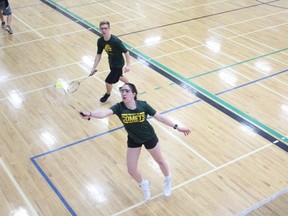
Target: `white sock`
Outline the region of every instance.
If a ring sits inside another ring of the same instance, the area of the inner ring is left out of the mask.
[[[171,179],[171,174],[170,172],[168,176],[165,176],[165,179]]]

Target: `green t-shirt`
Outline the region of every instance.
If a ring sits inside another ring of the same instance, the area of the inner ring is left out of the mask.
[[[120,39],[113,35],[111,35],[110,39],[107,41],[105,41],[103,37],[100,37],[97,42],[97,48],[98,46],[97,54],[102,54],[103,50],[105,50],[108,55],[108,59],[110,68],[123,68],[123,67],[125,63],[122,53],[126,53],[128,51]]]
[[[131,110],[127,108],[123,102],[118,103],[114,105],[110,108],[113,112],[113,114],[116,114],[124,125],[125,128],[129,136],[137,143],[141,143],[141,144],[147,141],[149,141],[156,135],[154,130],[147,120],[147,116],[153,116],[156,114],[156,110],[155,110],[145,101],[136,100],[136,107],[138,107],[134,110]]]

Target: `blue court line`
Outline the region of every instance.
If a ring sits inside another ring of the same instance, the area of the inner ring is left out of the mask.
[[[109,134],[115,131],[117,131],[124,128],[124,126],[122,126],[95,135],[72,143],[41,154],[35,156],[30,158],[32,162],[51,188],[59,198],[62,202],[63,204],[71,214],[71,215],[76,216],[76,214],[64,197],[46,174],[39,164],[38,164],[36,160],[41,157],[57,152],[75,145],[82,144],[87,141],[91,140],[104,135]],[[283,73],[287,72],[288,70],[286,70],[255,80],[227,90],[217,93],[217,95],[225,94],[226,93],[255,83]],[[184,104],[162,112],[160,113],[163,114],[168,113],[192,105],[201,101],[202,100],[198,99],[197,100]],[[265,135],[266,134],[261,134],[262,132],[258,128],[254,127],[252,129],[257,133],[269,140],[271,142],[275,142],[275,138],[271,136],[270,137]],[[279,144],[275,143],[278,145],[288,152],[288,146],[281,142],[277,143]],[[238,116],[234,114],[233,118],[237,120]],[[247,124],[244,120],[242,123]]]
[[[46,181],[48,184],[56,194],[67,209],[70,213],[72,216],[76,216],[77,215],[72,208],[68,203],[66,200],[59,191],[49,178],[40,166],[36,161],[34,158],[30,158],[32,162],[37,169]]]
[[[192,82],[181,75],[168,68],[155,60],[150,58],[134,49],[134,53],[130,51],[130,55],[137,59],[141,62],[145,62],[145,65],[147,65],[152,69],[180,86],[205,101],[212,106],[231,117],[237,114],[238,116],[238,121],[241,122],[245,121],[247,125],[252,127],[250,128],[258,127],[264,134],[266,133],[275,137],[280,142],[286,142],[287,144],[288,138],[274,130],[255,119],[226,102],[220,98],[197,85]],[[283,146],[282,144],[278,146],[284,150],[286,150],[279,146]],[[276,54],[274,52],[270,54]],[[267,56],[268,54],[264,55]]]
[[[202,73],[203,74],[199,74],[188,78],[190,80],[201,77],[202,76],[203,76],[226,69],[232,68],[232,67],[246,63],[257,60],[258,59],[273,55],[274,54],[275,54],[286,51],[287,49],[288,51],[288,48],[285,48],[283,49],[268,53],[269,54],[260,55],[256,57],[243,61],[234,63],[235,64],[231,64],[220,68],[217,68],[217,69]]]
[[[118,127],[107,131],[99,134],[97,134],[93,136],[83,139],[80,140],[72,143],[65,146],[60,147],[53,150],[49,151],[45,153],[40,154],[31,158],[36,159],[40,157],[44,156],[48,154],[52,154],[51,153],[59,151],[68,147],[70,147],[84,142],[101,136],[112,132],[120,129],[124,127],[125,126],[120,126],[122,127]]]
[[[288,146],[279,140],[275,143],[275,138],[268,133],[262,130],[263,128],[267,131],[271,133],[276,137],[282,137],[286,141],[284,136],[276,132],[247,115],[238,110],[219,98],[215,97],[215,96],[178,74],[161,64],[150,58],[142,53],[140,53],[132,47],[124,43],[128,47],[130,48],[132,56],[156,71],[166,77],[195,95],[214,107],[241,123],[247,125],[260,135],[285,150]],[[68,145],[54,150],[49,152],[44,153],[34,157],[30,158],[32,162],[50,186],[60,199],[70,213],[74,216],[76,214],[68,203],[55,186],[39,165],[35,160],[40,157],[83,142],[101,135],[99,134],[94,136]],[[51,7],[65,15],[84,27],[88,29],[99,36],[101,34],[90,26],[94,26],[86,21],[54,2],[41,0]],[[194,103],[201,101],[197,100],[198,101],[191,102],[190,105]],[[115,128],[114,130],[118,130],[124,127]],[[102,135],[109,133],[109,131],[101,134]],[[257,126],[261,126],[259,128],[254,125],[256,123]],[[99,29],[95,25],[94,28]],[[252,120],[254,124],[250,124]],[[182,105],[182,107],[186,105]],[[245,120],[248,119],[249,121]]]
[[[265,80],[272,77],[276,76],[280,74],[288,72],[288,69],[281,71],[274,74],[269,75],[265,77],[260,78],[244,84],[238,86],[230,89],[226,90],[216,93],[216,95],[217,95],[227,92],[243,87],[248,85],[252,83],[255,83],[260,81]]]
[[[70,213],[72,216],[76,216],[77,215],[70,205],[69,204],[64,197],[46,174],[39,164],[36,162],[37,158],[43,157],[43,156],[51,154],[67,148],[84,142],[95,138],[112,132],[120,129],[124,127],[122,126],[96,135],[77,141],[62,147],[40,154],[30,158],[30,159],[36,168],[40,173],[51,188],[59,198],[63,204]]]

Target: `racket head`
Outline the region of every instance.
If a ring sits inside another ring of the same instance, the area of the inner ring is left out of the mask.
[[[46,88],[43,89],[43,95],[47,102],[52,105],[55,106],[55,105],[58,106],[68,105],[78,112],[81,116],[84,116],[84,113],[80,111],[75,107],[69,103],[66,91],[62,88],[57,88],[54,86]],[[87,119],[90,120],[90,117]]]
[[[80,85],[80,82],[78,81],[74,81],[70,83],[67,88],[67,92],[69,93],[73,93],[77,91]]]
[[[49,102],[49,104],[59,106],[67,104],[68,100],[65,90],[62,88],[57,88],[53,86],[51,87],[50,87],[43,89],[43,95],[47,102]]]

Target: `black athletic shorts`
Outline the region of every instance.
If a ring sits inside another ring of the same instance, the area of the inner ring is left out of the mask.
[[[118,82],[120,77],[123,75],[122,68],[110,68],[111,71],[110,72],[107,77],[106,76],[105,82],[109,84],[114,84]]]
[[[155,137],[152,137],[154,138],[146,142],[142,143],[136,143],[132,138],[128,136],[127,144],[129,148],[137,148],[142,146],[143,145],[144,145],[146,149],[152,149],[157,145],[158,141],[159,141],[157,136],[155,134]]]
[[[2,9],[2,14],[6,16],[7,15],[11,15],[12,13],[11,9],[8,3],[8,5],[5,5],[5,1],[4,1],[0,3],[0,13]]]

